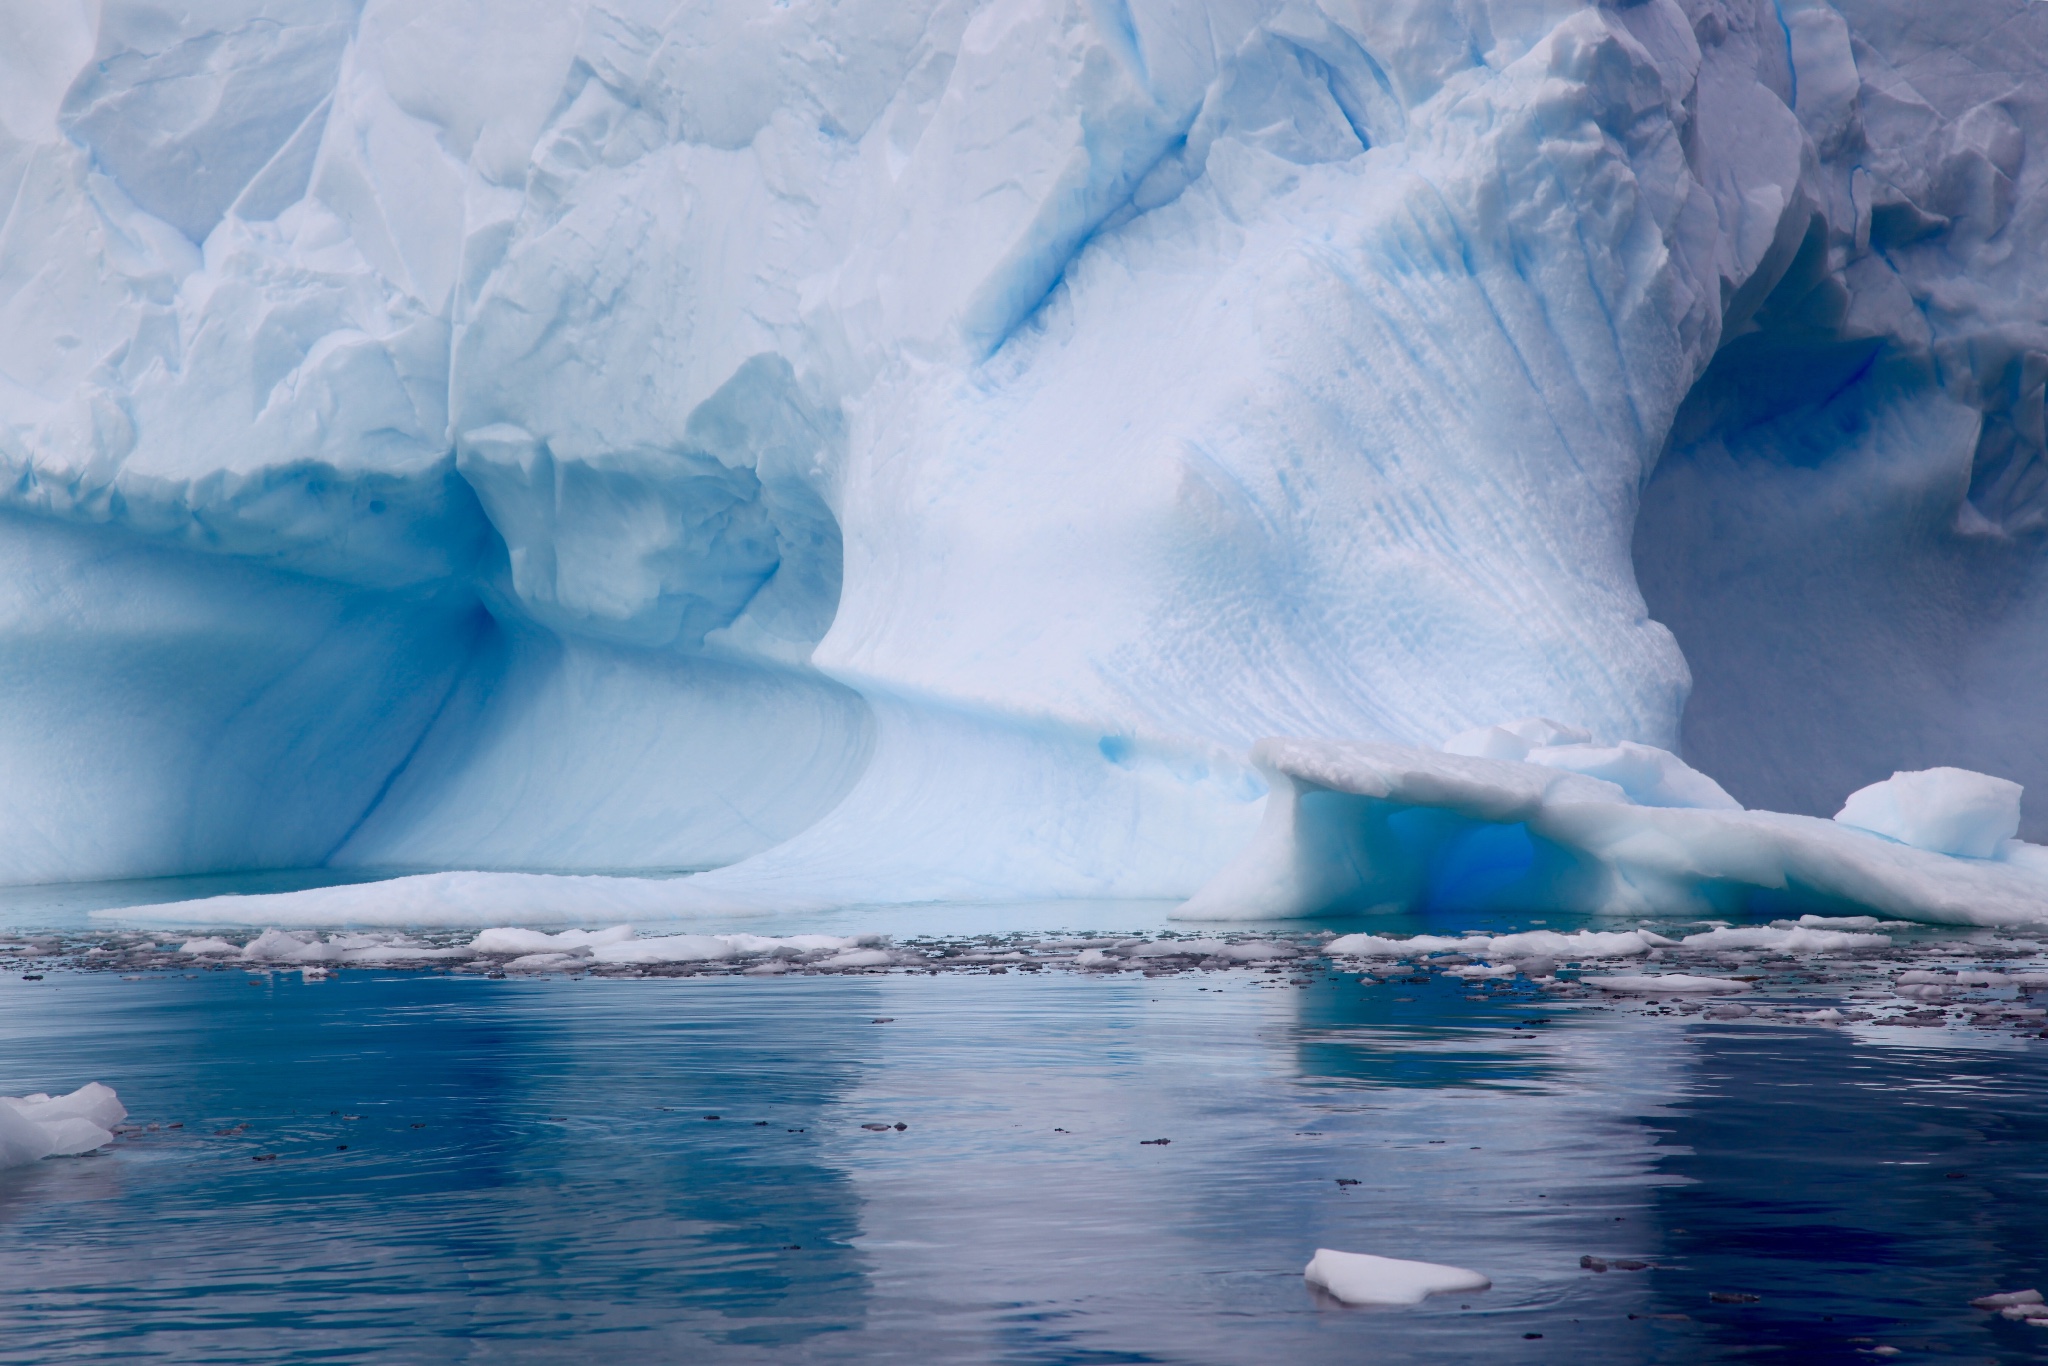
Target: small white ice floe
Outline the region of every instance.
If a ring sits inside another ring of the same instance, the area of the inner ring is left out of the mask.
[[[241,947],[219,937],[208,937],[185,941],[178,950],[182,954],[197,956],[237,955],[241,953]]]
[[[566,970],[586,965],[589,959],[579,955],[557,952],[529,954],[514,959],[503,965],[505,971],[542,973]]]
[[[2042,1294],[2037,1290],[2030,1289],[2022,1291],[2006,1292],[1980,1297],[1971,1301],[1972,1307],[1999,1312],[2004,1318],[2031,1323],[2036,1326],[2048,1326],[2048,1304],[2044,1304]]]
[[[0,1168],[24,1165],[48,1156],[71,1156],[86,1153],[113,1141],[112,1129],[128,1115],[113,1089],[95,1081],[67,1095],[54,1098],[41,1093],[20,1097],[0,1097]]]
[[[607,929],[595,930],[571,929],[552,934],[545,932],[513,927],[484,928],[470,943],[469,949],[475,953],[527,955],[545,953],[558,953],[577,948],[595,948],[631,940],[633,932],[629,925],[619,925]]]
[[[1748,926],[1718,928],[1685,936],[1682,941],[1683,948],[1696,950],[1761,949],[1789,953],[1824,953],[1888,947],[1892,942],[1889,935],[1807,927]]]
[[[1584,983],[1612,993],[1636,995],[1737,993],[1749,990],[1748,983],[1735,980],[1678,973],[1657,975],[1628,974],[1581,978]]]
[[[1430,1295],[1458,1291],[1483,1291],[1492,1287],[1488,1276],[1459,1267],[1318,1248],[1304,1272],[1307,1281],[1349,1305],[1407,1306],[1418,1304]]]

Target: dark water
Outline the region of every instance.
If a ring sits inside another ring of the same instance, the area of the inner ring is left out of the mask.
[[[0,1173],[0,1352],[5,1361],[552,1361],[1391,1362],[2016,1361],[2048,1358],[2048,1333],[1967,1308],[1972,1295],[2048,1283],[2048,1046],[1905,1029],[1911,1042],[1786,1026],[1688,1024],[1531,1001],[1476,1000],[1446,982],[1369,986],[1325,973],[1304,989],[1258,974],[531,981],[349,972],[327,982],[219,971],[130,981],[86,973],[0,979],[0,1093],[114,1084],[139,1122],[177,1123],[99,1154]],[[1299,1272],[1318,1245],[1448,1262],[1488,1272],[1494,1290],[1369,1312],[1318,1303]],[[1648,1271],[1584,1271],[1583,1254],[1652,1261]],[[1759,1295],[1757,1303],[1714,1304],[1713,1291]]]

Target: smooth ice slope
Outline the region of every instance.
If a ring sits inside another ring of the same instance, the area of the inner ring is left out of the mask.
[[[0,0],[0,660],[0,879],[29,881],[290,864],[454,870],[374,891],[314,894],[271,917],[635,918],[727,906],[1193,893],[1254,837],[1267,780],[1246,753],[1264,735],[1413,747],[1527,714],[1555,725],[1474,751],[1630,800],[1580,803],[1810,864],[1827,838],[1734,802],[1823,814],[1886,771],[1944,763],[2048,780],[2039,607],[2048,194],[2031,145],[2048,126],[2048,8],[2018,0],[1780,0],[1402,0],[1362,6],[1304,0],[861,0],[755,9],[618,0]],[[507,870],[690,872],[681,882],[520,881]],[[1499,876],[1490,834],[1461,862],[1472,898]]]

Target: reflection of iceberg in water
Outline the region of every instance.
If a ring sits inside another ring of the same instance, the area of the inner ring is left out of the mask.
[[[1652,1208],[1662,1152],[1654,1118],[1688,1086],[1683,1036],[1640,1020],[1599,1015],[1560,1018],[1539,1040],[1517,1040],[1498,1009],[1445,996],[1443,1009],[1387,1026],[1384,1000],[1348,980],[1270,991],[1237,973],[1194,980],[1032,985],[1028,992],[973,978],[888,983],[883,1000],[894,1017],[971,1007],[985,1022],[973,1037],[947,1039],[920,1028],[908,1046],[889,1047],[843,1104],[846,1118],[908,1119],[912,1142],[851,1140],[835,1156],[860,1197],[861,1246],[871,1259],[872,1314],[887,1322],[957,1324],[948,1346],[961,1358],[1151,1355],[1190,1361],[1353,1360],[1363,1331],[1389,1360],[1484,1349],[1499,1327],[1445,1321],[1462,1313],[1456,1294],[1431,1302],[1427,1319],[1384,1317],[1348,1324],[1315,1315],[1300,1269],[1317,1245],[1475,1267],[1494,1281],[1479,1309],[1490,1315],[1559,1306],[1602,1324],[1601,1345],[1650,1300],[1646,1281],[1618,1275],[1593,1285],[1579,1257],[1654,1255]],[[993,1051],[990,1036],[1020,1041]]]

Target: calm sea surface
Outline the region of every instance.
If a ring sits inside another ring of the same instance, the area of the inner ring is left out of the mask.
[[[1374,985],[1322,970],[1304,987],[1265,973],[818,977],[589,981],[347,971],[328,981],[238,971],[119,976],[72,972],[0,977],[0,1094],[110,1083],[148,1130],[98,1155],[0,1172],[0,1360],[206,1362],[851,1361],[1071,1363],[1843,1361],[2048,1359],[2048,1332],[1968,1308],[1972,1296],[2048,1283],[2048,1041],[1672,1020],[1470,991],[1449,981]],[[1318,1246],[1453,1263],[1487,1272],[1495,1288],[1393,1312],[1341,1308],[1313,1297],[1300,1272]],[[1584,1255],[1652,1262],[1642,1271],[1587,1271]]]

